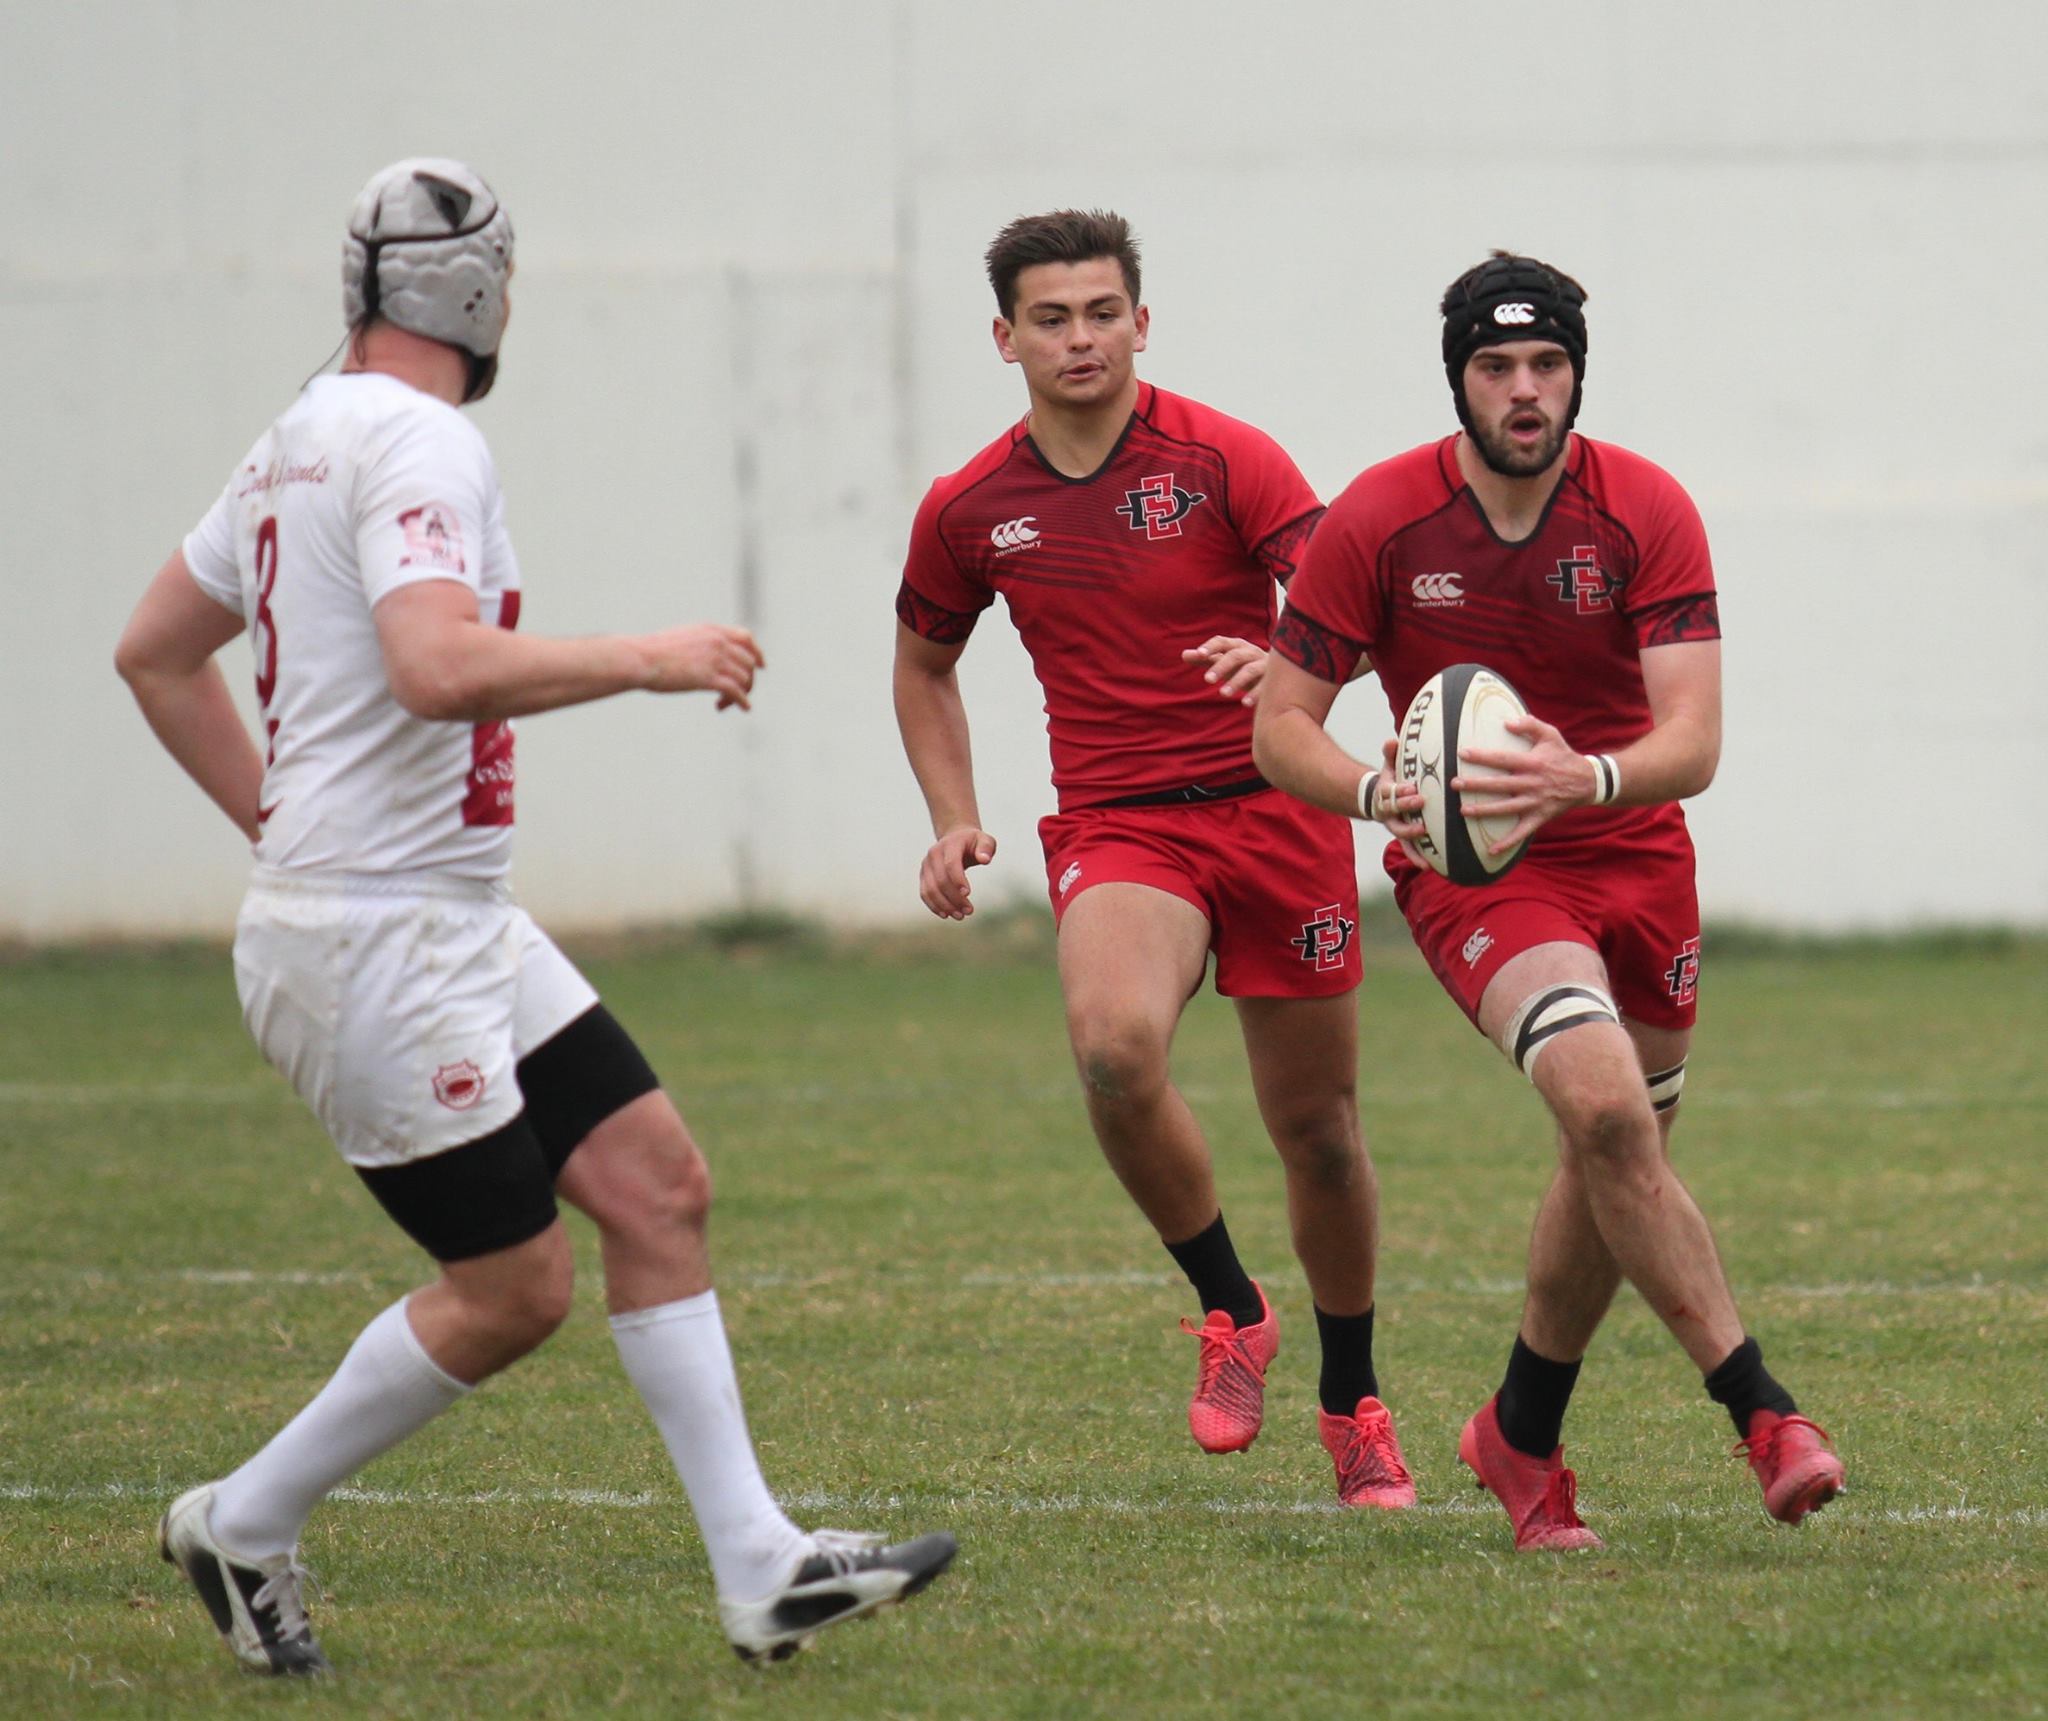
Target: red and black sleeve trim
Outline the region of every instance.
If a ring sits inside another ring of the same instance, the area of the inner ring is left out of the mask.
[[[1284,587],[1296,571],[1303,551],[1327,509],[1318,506],[1272,533],[1254,549],[1254,557],[1273,579]]]
[[[979,611],[955,611],[936,604],[921,595],[905,580],[900,585],[896,600],[896,613],[900,621],[913,632],[934,643],[944,645],[962,644],[969,638],[978,620]]]
[[[1367,646],[1327,627],[1290,606],[1281,612],[1272,634],[1272,649],[1312,676],[1339,686],[1348,680]]]
[[[1674,598],[1647,605],[1632,616],[1640,648],[1722,638],[1716,594],[1707,593]]]

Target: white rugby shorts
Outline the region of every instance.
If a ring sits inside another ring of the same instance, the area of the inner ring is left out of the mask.
[[[513,1121],[523,1107],[515,1064],[596,1004],[598,994],[501,885],[432,875],[297,874],[258,867],[238,917],[233,959],[245,1022],[260,1049],[314,1111],[351,1166],[374,1168],[406,1164],[490,1134]]]

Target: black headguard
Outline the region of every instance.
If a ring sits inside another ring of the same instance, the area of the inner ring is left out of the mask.
[[[1575,280],[1541,261],[1526,256],[1499,253],[1463,274],[1446,290],[1440,307],[1444,318],[1442,345],[1445,367],[1460,422],[1469,431],[1473,428],[1462,384],[1464,370],[1473,352],[1484,346],[1531,339],[1555,341],[1566,350],[1573,368],[1574,388],[1564,428],[1570,429],[1580,410],[1586,362],[1587,334],[1583,307],[1588,296]]]

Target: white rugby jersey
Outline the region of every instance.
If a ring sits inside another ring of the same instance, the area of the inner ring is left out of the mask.
[[[515,753],[510,723],[426,722],[407,713],[390,690],[371,609],[383,596],[410,583],[449,578],[476,592],[481,621],[509,628],[517,624],[521,591],[495,471],[483,436],[457,409],[386,374],[318,376],[254,446],[182,549],[199,587],[248,622],[267,749],[256,858],[276,868],[383,873],[426,871],[493,880],[509,870]]]

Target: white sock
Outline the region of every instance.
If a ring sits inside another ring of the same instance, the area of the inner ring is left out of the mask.
[[[411,1329],[403,1299],[378,1315],[360,1334],[322,1391],[256,1455],[217,1485],[209,1521],[214,1534],[228,1551],[253,1558],[269,1557],[293,1549],[308,1515],[324,1496],[368,1462],[412,1434],[472,1390],[434,1363]]]
[[[627,1372],[652,1414],[697,1517],[720,1597],[737,1601],[754,1600],[781,1586],[809,1547],[809,1538],[781,1512],[762,1476],[749,1436],[715,1290],[691,1298],[612,1316],[610,1326]]]

